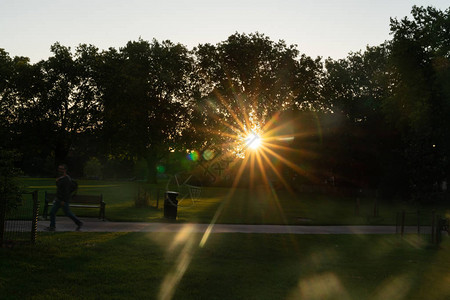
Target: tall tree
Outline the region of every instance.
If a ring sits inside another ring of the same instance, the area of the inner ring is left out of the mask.
[[[111,154],[133,157],[146,160],[149,170],[149,181],[156,181],[156,168],[158,161],[172,149],[177,147],[182,131],[187,125],[187,114],[192,95],[189,78],[193,70],[193,60],[188,50],[182,44],[174,44],[169,41],[159,42],[154,40],[150,43],[141,39],[130,43],[119,51],[111,49],[103,54],[104,64],[102,83],[103,88],[104,120],[104,134]]]
[[[197,100],[197,130],[201,127],[201,133],[218,146],[232,142],[229,134],[238,135],[244,132],[255,130],[255,127],[264,127],[278,111],[294,107],[300,108],[312,106],[319,97],[317,91],[320,84],[317,79],[321,69],[320,59],[314,60],[304,55],[298,60],[299,53],[295,45],[287,46],[284,41],[274,42],[262,34],[256,33],[247,35],[237,33],[230,36],[227,40],[216,45],[206,44],[200,45],[194,50],[197,61],[197,72],[202,83],[202,98]]]
[[[1,102],[2,120],[5,124],[1,128],[8,134],[3,140],[6,147],[17,150],[22,156],[22,167],[28,174],[34,174],[31,169],[43,168],[43,162],[49,151],[49,145],[47,137],[43,134],[47,128],[43,121],[45,118],[40,105],[42,86],[42,77],[38,66],[30,64],[28,58],[24,57],[15,57],[9,60],[9,74],[3,83]]]
[[[70,159],[70,151],[74,149],[74,139],[77,135],[99,126],[99,113],[101,109],[99,98],[101,94],[97,83],[96,64],[99,55],[96,46],[80,45],[73,54],[70,48],[56,43],[51,48],[53,55],[48,60],[39,62],[43,82],[39,102],[39,115],[44,118],[49,127],[47,133],[52,139],[51,144],[53,148],[54,156],[56,163]]]
[[[334,124],[335,128],[333,136],[326,139],[332,143],[326,148],[330,152],[325,156],[333,158],[329,165],[337,172],[336,176],[343,178],[351,184],[375,187],[379,186],[379,178],[384,176],[381,169],[385,158],[381,157],[387,142],[391,138],[388,134],[381,108],[383,102],[390,92],[390,72],[388,66],[389,51],[386,45],[382,45],[375,47],[367,47],[365,52],[350,53],[347,58],[338,60],[327,59],[325,63],[326,71],[322,95],[327,101],[330,108],[335,114],[343,116],[339,124]]]
[[[7,52],[4,49],[0,48],[0,138],[4,141],[5,145],[9,139],[9,132],[11,115],[10,110],[12,106],[10,101],[11,101],[10,95],[11,93],[11,83],[13,72],[13,63],[11,58]]]
[[[423,201],[430,200],[443,180],[448,180],[449,171],[450,137],[450,128],[446,120],[450,114],[450,40],[449,36],[450,26],[450,8],[445,11],[441,11],[431,7],[426,8],[414,6],[412,10],[412,19],[406,18],[399,20],[391,19],[391,31],[393,35],[391,63],[395,71],[393,94],[384,104],[384,109],[389,121],[401,132],[404,145],[405,158],[408,164],[409,180],[413,196]]]

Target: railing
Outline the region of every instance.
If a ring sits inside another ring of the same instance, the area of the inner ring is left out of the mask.
[[[0,199],[0,246],[9,246],[23,242],[30,242],[34,244],[36,242],[38,213],[39,208],[38,191],[34,191],[32,192],[27,192],[22,194],[22,200],[16,204],[14,208],[7,209],[6,203],[6,199]]]
[[[436,214],[435,210],[431,211],[431,215],[426,215],[419,210],[412,212],[408,212],[403,210],[397,212],[396,219],[396,233],[402,236],[405,234],[405,223],[415,223],[414,225],[417,229],[417,234],[421,234],[423,229],[426,218],[431,218],[427,220],[430,221],[431,219],[431,226],[424,227],[431,231],[429,233],[431,236],[431,243],[437,245],[441,243],[442,239],[442,232],[446,231],[450,234],[449,223],[449,219],[444,218],[442,215]],[[415,222],[411,221],[411,217],[415,219]]]

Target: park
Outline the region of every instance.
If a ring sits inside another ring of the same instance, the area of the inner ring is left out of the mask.
[[[181,229],[177,232],[164,231],[146,232],[141,226],[138,231],[90,232],[91,219],[102,224],[109,223],[98,219],[98,210],[84,209],[73,210],[87,223],[81,232],[73,232],[74,224],[61,213],[58,223],[68,220],[67,230],[53,233],[39,232],[35,245],[23,245],[2,249],[2,291],[12,299],[35,297],[43,299],[65,298],[76,299],[115,298],[119,299],[140,298],[170,299],[179,297],[185,299],[272,299],[281,297],[288,299],[385,299],[389,298],[408,299],[447,299],[448,287],[445,283],[449,259],[449,239],[445,237],[439,246],[431,244],[429,232],[400,234],[313,234],[241,233],[212,233],[204,243],[205,232],[192,230],[192,224],[210,224],[228,192],[226,188],[204,188],[196,203],[178,207],[177,222],[164,219],[162,200],[156,210],[156,185],[148,186],[150,195],[153,190],[148,208],[135,207],[136,187],[142,183],[113,181],[81,180],[78,193],[101,194],[107,199],[106,217],[117,224],[124,223],[180,225]],[[415,211],[416,207],[405,205],[393,208],[387,203],[380,203],[378,217],[373,217],[373,199],[361,198],[360,215],[355,215],[355,200],[351,197],[336,197],[331,200],[329,196],[303,192],[294,200],[285,192],[279,192],[279,202],[257,188],[252,191],[238,188],[217,219],[217,224],[289,224],[297,226],[366,224],[389,225],[395,231],[395,210]],[[42,200],[44,191],[53,189],[54,179],[31,179],[22,179],[26,185],[38,190]],[[429,225],[431,210],[424,214],[424,226]],[[408,217],[409,226],[415,227],[416,218]],[[449,210],[447,205],[441,211]],[[43,220],[38,223],[49,223]]]
[[[0,50],[0,299],[367,299],[371,300],[450,299],[450,192],[447,187],[450,177],[450,47],[449,30],[450,10],[413,6],[410,18],[390,19],[391,40],[348,55],[346,59],[313,58],[281,40],[273,41],[263,33],[234,33],[222,42],[201,44],[191,50],[178,42],[137,39],[118,49],[99,50],[95,45],[80,44],[74,51],[58,42],[51,46],[52,56],[36,63]],[[64,204],[62,179],[75,184]],[[64,205],[77,217],[71,221]],[[64,207],[54,214],[56,204]]]

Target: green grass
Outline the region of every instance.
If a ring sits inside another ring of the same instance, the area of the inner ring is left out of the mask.
[[[381,199],[377,200],[378,215],[374,217],[374,208],[375,198],[360,198],[359,214],[356,214],[356,199],[352,197],[333,196],[315,193],[291,193],[285,190],[272,190],[262,187],[253,189],[203,188],[200,199],[194,203],[187,199],[180,203],[177,222],[188,222],[209,223],[213,220],[219,223],[240,224],[279,224],[302,225],[393,225],[396,221],[396,212],[403,209],[408,212],[406,222],[410,225],[416,225],[417,219],[416,213],[419,208],[421,212],[421,224],[430,225],[432,208],[442,215],[450,218],[450,203],[433,206],[420,206],[404,203],[388,202]],[[163,221],[163,193],[165,189],[165,182],[161,182],[158,186],[134,182],[110,181],[80,180],[78,194],[102,194],[106,203],[106,216],[108,220],[117,221],[127,221],[150,222]],[[44,199],[44,191],[55,191],[55,179],[22,178],[21,183],[30,190],[38,190],[42,213]],[[134,200],[138,193],[139,187],[145,187],[151,197],[150,207],[142,208],[136,208]],[[98,211],[91,209],[74,209],[75,213],[80,216],[94,217],[98,216]],[[161,192],[158,209],[156,209],[156,195],[159,188]]]
[[[440,249],[430,247],[415,235],[407,236],[402,240],[395,236],[375,235],[309,235],[233,234],[212,234],[202,248],[198,246],[203,236],[185,231],[177,233],[41,233],[36,245],[0,249],[0,299],[221,299],[381,299],[400,300],[429,299],[450,299],[450,238],[445,238]]]

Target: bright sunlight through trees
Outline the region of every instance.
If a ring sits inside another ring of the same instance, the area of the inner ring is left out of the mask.
[[[249,133],[245,140],[246,141],[246,145],[249,149],[256,150],[260,147],[262,140],[260,136],[252,132],[253,133]]]

